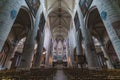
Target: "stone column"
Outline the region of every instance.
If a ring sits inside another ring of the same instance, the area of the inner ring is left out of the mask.
[[[71,61],[70,64],[70,66],[73,66],[74,64],[74,49],[72,43],[71,45],[72,41],[71,43],[70,39],[69,37],[69,45],[68,43],[69,47],[68,46],[70,60]]]
[[[83,55],[82,46],[82,36],[81,31],[82,30],[78,29],[77,34],[77,42],[76,47],[77,45],[76,49],[77,55]]]
[[[26,41],[25,41],[23,50],[22,55],[22,57],[19,68],[28,68],[29,69],[32,62],[32,58],[34,53],[35,41],[35,36],[33,32],[32,34],[30,34],[26,37]]]
[[[50,39],[49,42],[48,49],[46,50],[48,50],[46,54],[46,58],[45,63],[46,66],[49,66],[49,57],[51,53],[50,49],[52,48],[50,48],[52,44],[52,40],[49,38]]]
[[[103,52],[105,58],[107,58],[106,64],[107,64],[108,69],[114,69],[114,68],[110,60],[110,56],[109,58],[107,51],[103,42],[99,41],[101,49]]]
[[[66,53],[67,63],[67,67],[69,67],[70,66],[69,61],[69,48],[68,44],[69,44],[68,38],[66,38]]]
[[[44,41],[43,43],[44,39],[44,32],[39,32],[39,37],[38,35],[39,39],[37,49],[37,51],[35,57],[34,62],[32,67],[35,68],[40,68],[41,61],[41,57],[43,50],[43,45]]]
[[[81,56],[83,56],[82,43],[82,36],[80,28],[79,30],[78,28],[77,32],[76,36],[77,34],[76,39],[77,37],[76,41],[77,39],[76,43],[76,47],[77,59],[77,63],[78,67],[79,67],[81,59]],[[82,66],[82,65],[81,64],[81,66]]]
[[[120,9],[118,5],[119,4],[114,1],[116,0],[94,0],[98,10],[100,14],[102,20],[104,24],[109,37],[112,43],[116,53],[120,61],[120,36],[119,38],[120,35],[119,30],[120,30],[119,26],[120,28]]]
[[[98,59],[97,61],[97,56],[94,50],[93,43],[92,44],[91,39],[88,34],[88,30],[86,29],[83,16],[80,8],[78,8],[78,16],[80,21],[80,25],[82,26],[80,26],[83,38],[85,49],[85,55],[87,60],[88,66],[88,68],[94,68],[92,69],[99,68]]]
[[[92,58],[96,58],[96,62],[99,68],[100,66],[101,68],[100,64],[97,53],[95,46],[96,44],[95,45],[94,40],[91,33],[91,29],[87,29],[88,38],[90,42],[88,42],[89,45],[88,46],[91,51],[93,54],[91,54]]]
[[[21,8],[22,2],[24,2],[24,0],[11,0],[13,1],[9,0],[0,0],[0,4],[1,2],[0,7],[0,51],[1,51],[4,44],[7,38],[13,24],[15,20],[20,8]]]
[[[34,50],[34,49],[36,41],[37,32],[39,28],[40,17],[42,12],[42,6],[40,6],[36,15],[36,17],[35,24],[33,28],[29,33],[27,37],[25,42],[23,51],[22,56],[22,58],[19,68],[30,68],[31,67],[32,59],[34,52],[33,54]]]
[[[48,51],[46,53],[45,58],[46,56],[45,61],[45,66],[48,67],[49,65],[49,59],[50,53],[50,49],[48,49]]]

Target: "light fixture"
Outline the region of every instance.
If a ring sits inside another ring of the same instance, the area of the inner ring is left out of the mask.
[[[43,54],[46,54],[46,51],[44,51]]]

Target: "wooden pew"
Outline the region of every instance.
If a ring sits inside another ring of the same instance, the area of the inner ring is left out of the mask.
[[[0,71],[0,80],[4,79],[15,80],[47,80],[51,78],[51,80],[52,80],[53,77],[56,71],[57,70],[53,68],[41,69],[43,68],[40,68],[36,69],[32,69],[28,70],[24,69],[12,70],[8,70]]]
[[[112,79],[116,80],[120,80],[120,70],[91,70],[85,69],[81,70],[80,68],[68,68],[64,69],[64,71],[68,78],[68,80],[114,80]]]

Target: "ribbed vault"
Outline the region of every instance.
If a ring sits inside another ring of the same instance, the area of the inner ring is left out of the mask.
[[[70,1],[66,0],[44,0],[45,6],[46,11],[47,11],[50,23],[50,27],[52,34],[53,38],[56,39],[62,39],[62,40],[67,37],[69,29],[70,29],[71,15],[74,10],[75,6],[75,2],[77,1],[73,0],[68,0]]]
[[[49,18],[51,29],[51,31],[54,39],[55,38],[56,40],[56,38],[61,37],[62,39],[66,37],[67,37],[70,25],[71,18],[70,14],[66,12],[66,11],[61,8],[56,9],[55,11],[53,11],[49,14]]]
[[[49,13],[56,10],[56,9],[61,8],[70,13],[72,13],[75,6],[75,1],[77,0],[68,0],[70,1],[66,0],[44,0],[45,2],[45,8],[47,9],[48,13]]]

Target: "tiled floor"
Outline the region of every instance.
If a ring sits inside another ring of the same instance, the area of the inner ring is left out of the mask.
[[[54,80],[67,80],[67,78],[64,73],[62,69],[60,70],[61,69],[57,70],[56,74],[54,78]]]
[[[62,65],[58,65],[57,68],[58,69],[55,75],[54,80],[67,80],[67,78],[65,74],[62,69],[64,67]]]

